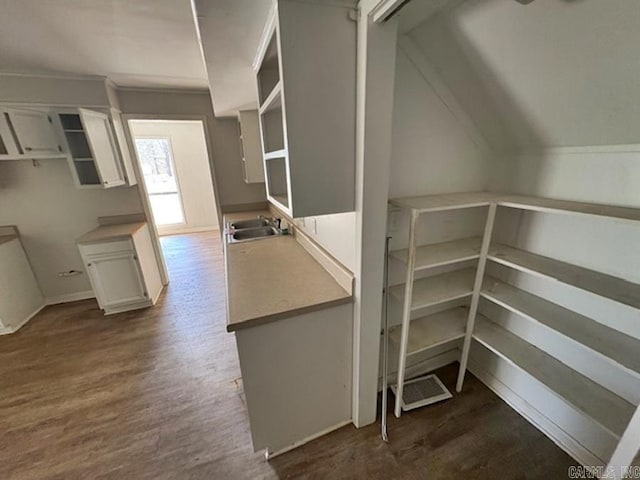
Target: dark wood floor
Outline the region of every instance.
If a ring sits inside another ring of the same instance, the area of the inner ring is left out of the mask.
[[[48,307],[18,333],[0,338],[0,479],[248,479],[273,478],[336,479],[553,479],[566,478],[571,459],[470,375],[463,393],[444,403],[404,414],[400,420],[389,417],[390,444],[381,442],[376,424],[359,430],[348,426],[267,463],[261,453],[253,453],[233,335],[225,333],[224,272],[221,247],[214,233],[165,237],[162,241],[172,280],[156,308],[104,317],[93,300]],[[455,366],[443,369],[440,376],[451,388],[455,379]]]

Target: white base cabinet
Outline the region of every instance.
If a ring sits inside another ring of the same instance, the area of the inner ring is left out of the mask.
[[[162,284],[159,271],[152,247],[148,226],[145,224],[130,235],[123,237],[106,238],[92,242],[80,243],[79,248],[82,256],[95,294],[100,307],[107,314],[117,313],[152,306],[156,301],[162,289]]]
[[[0,239],[0,335],[14,333],[44,307],[44,299],[21,244],[20,239],[16,237],[3,243]]]
[[[254,450],[266,449],[269,458],[289,450],[351,422],[351,390],[353,307],[350,303],[241,329],[235,332]]]

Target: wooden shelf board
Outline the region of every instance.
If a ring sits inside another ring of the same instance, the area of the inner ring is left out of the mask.
[[[494,193],[488,192],[474,192],[472,193],[458,193],[397,198],[389,200],[391,204],[403,208],[407,208],[422,213],[469,208],[487,206],[498,196]]]
[[[412,311],[448,302],[459,298],[463,298],[472,294],[476,268],[468,268],[420,279],[414,281],[411,308]],[[401,302],[403,301],[405,285],[401,284],[390,288],[390,294]]]
[[[493,261],[521,271],[546,277],[564,283],[629,306],[640,309],[640,285],[592,270],[566,263],[558,260],[500,244],[495,244],[490,247],[488,258]]]
[[[616,218],[625,220],[640,221],[640,209],[602,204],[596,204],[537,197],[513,195],[515,196],[503,196],[498,199],[498,205],[508,207],[535,211],[565,214],[574,214]]]
[[[483,288],[481,294],[484,298],[528,319],[535,321],[561,334],[603,356],[614,363],[627,369],[636,376],[640,375],[640,340],[601,324],[589,318],[539,297],[490,277],[485,277]]]
[[[63,129],[64,132],[71,133],[85,133],[83,129]]]
[[[94,159],[89,157],[80,157],[78,158],[74,157],[73,160],[77,162],[94,162]]]
[[[277,101],[280,100],[281,90],[281,80],[277,83],[259,108],[259,114],[261,115],[270,110],[274,107]]]
[[[457,308],[412,320],[410,324],[407,354],[412,355],[444,344],[464,337],[469,309],[465,307],[457,307]],[[401,325],[390,328],[389,337],[391,341],[398,345],[400,344],[401,330]]]
[[[278,159],[282,159],[286,158],[287,154],[287,150],[285,149],[281,149],[274,151],[268,152],[264,154],[264,159],[267,160]]]
[[[619,437],[624,431],[635,409],[633,405],[542,351],[513,334],[499,327],[484,317],[479,315],[476,320],[476,324],[473,337],[480,343],[513,365],[529,374],[567,402]]]
[[[479,237],[472,237],[453,241],[416,247],[416,256],[415,271],[438,267],[475,259],[479,258],[481,243],[482,239]],[[408,249],[403,249],[390,252],[392,257],[406,264],[407,261]]]

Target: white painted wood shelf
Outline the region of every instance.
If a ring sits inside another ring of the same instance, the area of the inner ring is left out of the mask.
[[[419,213],[424,213],[487,206],[496,198],[496,194],[489,192],[475,192],[471,193],[459,193],[396,198],[388,201],[393,205],[415,211]]]
[[[416,319],[411,321],[411,334],[408,341],[407,350],[407,355],[413,355],[438,346],[463,338],[465,334],[465,327],[468,315],[468,308],[462,307],[458,307],[453,309]],[[401,324],[390,329],[389,334],[390,340],[399,347],[401,340]]]
[[[500,244],[494,244],[490,246],[488,259],[517,270],[536,275],[546,277],[632,307],[640,309],[640,285],[612,276],[547,257]]]
[[[453,264],[476,259],[480,257],[481,237],[472,237],[453,241],[416,247],[415,271],[419,271]],[[408,256],[408,249],[403,249],[390,252],[392,257],[406,264]]]
[[[541,350],[496,325],[481,315],[478,315],[473,336],[475,340],[508,362],[530,375],[568,403],[597,422],[617,437],[622,435],[635,409],[633,405],[593,381],[573,370]]]
[[[274,86],[272,90],[264,101],[260,106],[259,111],[260,116],[264,113],[277,106],[277,102],[280,101],[281,93],[281,81],[277,81],[279,82]]]
[[[571,214],[586,215],[607,218],[612,218],[633,221],[640,221],[640,209],[610,205],[587,203],[554,199],[537,197],[513,195],[511,196],[501,196],[497,199],[498,205],[508,207],[526,210],[562,214]]]
[[[473,291],[474,284],[475,268],[466,268],[468,269],[459,270],[416,280],[413,283],[413,291],[411,305],[411,311],[416,311],[428,307],[434,306],[458,299],[470,296]],[[405,284],[394,286],[390,288],[391,295],[402,302],[405,294]]]
[[[539,323],[586,347],[635,375],[640,377],[640,340],[597,322],[587,317],[553,303],[542,298],[502,282],[486,275],[481,293],[482,297],[508,310],[528,319]]]

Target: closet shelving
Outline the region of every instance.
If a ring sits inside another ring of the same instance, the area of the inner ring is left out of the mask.
[[[457,389],[462,388],[472,340],[482,345],[514,366],[532,377],[559,398],[607,430],[616,438],[620,438],[636,408],[634,404],[559,360],[541,344],[534,345],[478,312],[478,303],[481,298],[561,336],[567,341],[630,375],[640,377],[640,340],[571,310],[485,274],[485,266],[487,261],[584,291],[640,311],[640,285],[623,279],[562,261],[491,241],[494,219],[498,207],[567,215],[583,215],[627,222],[640,222],[640,209],[542,198],[479,192],[392,199],[390,204],[409,210],[411,218],[408,249],[391,252],[390,256],[406,265],[406,283],[390,288],[391,298],[402,298],[402,324],[389,332],[391,340],[398,345],[399,353],[395,411],[396,417],[401,414],[402,389],[407,356],[453,339],[464,338]],[[436,245],[416,246],[416,221],[424,213],[482,206],[489,206],[483,239],[471,238]],[[470,298],[470,306],[414,319],[411,314],[424,304],[433,305],[440,299],[458,298],[461,293],[459,282],[438,280],[467,275],[465,294]],[[448,264],[478,259],[477,267],[414,280],[414,272]]]
[[[417,246],[415,237],[416,225],[421,215],[445,211],[450,211],[490,206],[492,195],[486,192],[476,192],[395,199],[390,201],[392,205],[409,210],[411,214],[408,249],[391,252],[391,256],[406,264],[406,283],[389,288],[391,296],[401,301],[403,306],[401,325],[389,331],[391,340],[398,344],[399,355],[398,364],[398,372],[395,390],[397,394],[394,409],[396,417],[401,416],[407,356],[465,337],[465,324],[470,316],[468,309],[458,308],[412,320],[413,314],[425,308],[445,305],[452,301],[472,297],[478,279],[476,268],[466,268],[418,279],[414,279],[416,272],[422,272],[445,265],[450,266],[476,259],[480,260],[482,249],[481,242],[476,236],[437,244]],[[409,343],[409,324],[412,324],[412,339]]]

